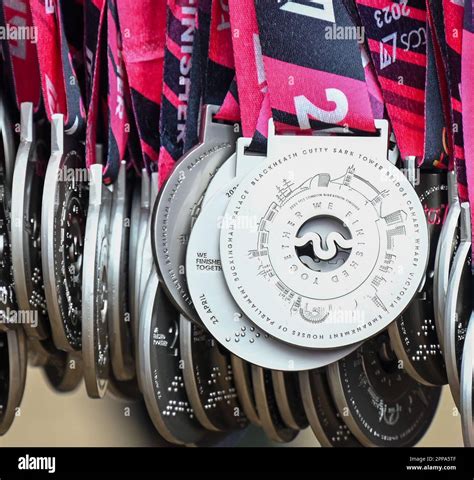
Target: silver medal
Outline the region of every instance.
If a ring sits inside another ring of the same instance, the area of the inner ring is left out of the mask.
[[[195,445],[202,443],[214,443],[222,439],[222,434],[208,432],[198,421],[191,405],[185,388],[180,354],[179,329],[179,313],[173,306],[160,285],[157,272],[153,269],[146,287],[141,313],[142,317],[140,321],[139,340],[141,347],[138,352],[140,367],[138,373],[143,395],[149,415],[156,429],[165,440],[174,444]]]
[[[259,327],[281,341],[306,348],[337,348],[360,342],[384,328],[403,311],[417,291],[424,275],[428,256],[428,236],[425,216],[416,192],[402,173],[386,159],[387,125],[382,121],[380,137],[306,137],[275,136],[270,125],[267,158],[246,176],[232,196],[223,221],[220,247],[222,266],[231,293],[245,314]]]
[[[16,296],[19,309],[24,312],[32,312],[36,316],[35,323],[27,322],[23,325],[28,336],[44,339],[50,335],[50,329],[45,296],[41,259],[41,206],[46,167],[49,156],[46,157],[49,146],[45,145],[44,138],[36,138],[37,133],[33,122],[33,106],[30,102],[21,104],[21,138],[14,170],[12,190],[11,215],[12,262]]]
[[[298,371],[321,367],[338,360],[353,351],[357,345],[344,348],[317,352],[293,346],[275,339],[251,322],[234,299],[230,291],[221,268],[220,243],[220,233],[226,209],[243,176],[251,166],[261,161],[261,157],[243,154],[250,140],[242,138],[238,142],[237,162],[232,155],[222,168],[226,168],[227,179],[219,172],[220,180],[224,187],[203,204],[203,208],[193,227],[188,245],[186,266],[188,286],[195,307],[202,321],[211,334],[231,352],[251,363],[266,368],[284,371]],[[228,164],[232,165],[234,170],[224,167]]]
[[[472,284],[471,261],[471,221],[469,204],[464,202],[461,206],[461,221],[460,242],[453,261],[449,279],[446,300],[444,320],[444,355],[448,380],[453,399],[459,408],[460,402],[460,391],[459,374],[462,356],[462,350],[467,326],[472,310]]]
[[[465,447],[474,447],[474,430],[473,399],[474,375],[474,314],[471,314],[464,343],[460,382],[461,388],[460,409],[461,413],[462,431],[464,443]]]
[[[87,393],[91,398],[102,398],[106,392],[110,366],[109,336],[107,319],[108,313],[108,277],[107,266],[109,258],[109,224],[111,211],[112,193],[103,183],[102,164],[94,164],[89,167],[90,178],[89,203],[85,237],[82,291],[82,351],[84,363],[84,376]]]
[[[224,351],[210,335],[202,328],[181,315],[179,324],[181,357],[184,366],[183,371],[184,385],[197,420],[207,429],[216,432],[223,432],[242,429],[247,426],[248,421],[239,403],[234,382],[231,363],[228,352]]]
[[[448,193],[449,199],[448,212],[444,221],[440,235],[436,252],[433,283],[434,313],[437,332],[438,337],[442,350],[444,350],[444,325],[445,305],[449,279],[450,269],[452,264],[454,252],[457,246],[459,234],[459,220],[461,210],[457,192],[457,185],[455,171],[448,172]]]
[[[108,317],[111,361],[114,377],[120,382],[130,380],[135,377],[135,364],[133,356],[133,342],[130,318],[130,306],[128,292],[130,287],[128,270],[130,227],[131,201],[131,186],[127,178],[126,162],[122,161],[120,166],[118,176],[114,185],[109,245],[110,247],[108,267]]]
[[[235,150],[235,145],[238,135],[234,126],[216,123],[212,118],[219,108],[215,106],[207,106],[203,112],[200,136],[200,143],[186,154],[179,162],[162,188],[154,208],[152,238],[153,253],[160,277],[167,291],[182,313],[188,318],[199,322],[190,297],[186,281],[185,263],[187,243],[193,223],[199,212],[207,186],[212,177],[223,163]]]
[[[52,120],[51,155],[46,172],[45,183],[49,187],[44,189],[42,203],[41,230],[42,262],[46,299],[53,337],[56,347],[66,351],[76,351],[81,349],[82,342],[81,338],[82,332],[81,321],[82,295],[81,291],[84,239],[88,200],[88,186],[83,143],[64,133],[63,115],[55,114]]]
[[[359,349],[340,361],[327,367],[328,377],[332,395],[340,415],[358,441],[363,445],[369,447],[413,447],[424,435],[431,424],[439,402],[441,387],[431,387],[420,384],[413,379],[402,369],[391,348],[388,334],[384,331],[364,343]]]

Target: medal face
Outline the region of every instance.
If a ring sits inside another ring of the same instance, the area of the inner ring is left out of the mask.
[[[252,379],[256,402],[258,415],[261,422],[262,428],[270,440],[281,443],[287,443],[293,440],[298,435],[298,430],[291,429],[282,420],[277,404],[270,371],[266,370],[252,364]]]
[[[461,393],[460,404],[462,428],[464,443],[465,447],[473,447],[474,444],[473,390],[474,368],[474,318],[472,314],[468,326],[463,352],[461,375],[460,384],[461,382]]]
[[[260,427],[261,425],[256,408],[255,397],[251,377],[251,365],[235,355],[231,355],[231,361],[235,385],[240,405],[241,405],[245,415],[252,424]]]
[[[464,343],[467,327],[472,311],[472,285],[471,262],[471,245],[470,212],[468,203],[462,203],[461,208],[461,241],[456,253],[453,263],[449,280],[446,303],[444,330],[444,355],[448,380],[453,399],[459,408],[460,402],[460,388],[459,377]]]
[[[357,345],[344,348],[317,352],[293,346],[275,339],[251,322],[234,299],[222,271],[220,251],[220,234],[226,209],[239,184],[240,178],[235,178],[235,173],[228,169],[228,174],[231,178],[221,190],[204,203],[201,213],[197,219],[191,233],[187,251],[186,267],[189,290],[196,310],[201,320],[212,335],[231,352],[249,362],[266,368],[284,371],[298,371],[321,367],[338,360],[355,349]],[[222,184],[224,179],[221,173],[218,173]]]
[[[200,423],[210,431],[222,431],[239,430],[247,426],[248,422],[238,401],[229,354],[223,351],[214,339],[199,326],[188,320],[181,315],[180,320],[180,346],[182,359],[185,366],[183,373],[186,391],[196,416]]]
[[[297,374],[293,372],[288,372],[272,371],[272,379],[277,405],[283,421],[287,426],[296,430],[304,430],[308,425],[308,421],[303,407],[300,388],[299,387]]]
[[[107,269],[109,257],[109,225],[111,209],[111,191],[102,184],[102,164],[95,164],[90,167],[90,197],[85,238],[82,295],[82,350],[84,362],[84,376],[86,388],[89,396],[95,398],[102,398],[106,392],[110,366],[109,336],[107,319],[108,311],[108,274]]]
[[[422,292],[416,296],[396,322],[392,323],[389,328],[389,333],[394,351],[398,358],[404,362],[404,368],[415,380],[428,385],[445,385],[447,381],[444,359],[437,333],[434,315],[433,284],[435,258],[442,222],[447,204],[447,186],[442,173],[422,173],[416,189],[426,215],[429,233],[430,245],[430,253],[426,278]]]
[[[328,367],[328,376],[333,398],[341,415],[349,411],[343,418],[354,435],[363,446],[400,447],[414,446],[424,435],[432,422],[439,400],[441,388],[424,386],[415,381],[402,369],[398,368],[398,360],[391,349],[388,334],[383,332],[363,344],[356,352]]]
[[[354,436],[346,425],[338,411],[331,394],[326,373],[324,369],[319,369],[310,371],[300,372],[299,377],[301,396],[306,414],[313,432],[322,447],[361,447],[360,443]]]
[[[186,154],[179,162],[162,188],[154,208],[152,238],[153,254],[158,268],[158,272],[168,293],[180,311],[189,319],[199,322],[190,297],[186,281],[185,263],[188,240],[192,226],[199,212],[205,192],[210,180],[217,170],[234,151],[238,135],[232,126],[212,122],[212,115],[217,111],[217,107],[208,106],[203,117],[203,130],[201,134],[201,143]]]
[[[130,185],[127,180],[126,163],[122,161],[118,176],[114,186],[109,245],[110,243],[110,252],[108,266],[108,318],[112,368],[115,377],[120,383],[135,378],[135,363],[133,357],[133,346],[132,329],[130,320],[129,287],[129,266],[128,262],[129,250],[131,202],[131,194]]]
[[[290,148],[285,149],[287,137],[283,137],[281,149],[269,149],[268,158],[246,176],[232,196],[223,223],[220,247],[223,270],[232,295],[247,316],[259,327],[281,341],[307,348],[336,348],[362,341],[385,327],[403,311],[418,289],[426,268],[428,247],[428,235],[423,210],[416,193],[408,181],[391,163],[356,144],[334,137],[297,138],[300,146],[290,139]],[[406,251],[414,253],[408,259]]]
[[[457,194],[457,186],[454,172],[448,172],[448,187],[449,199],[448,212],[444,221],[441,231],[436,252],[433,284],[434,310],[437,333],[438,338],[442,349],[444,349],[444,320],[446,297],[448,287],[450,270],[452,263],[454,254],[459,242],[459,221],[461,209]]]
[[[194,445],[217,434],[209,434],[197,420],[185,389],[180,353],[179,334],[179,314],[170,302],[159,282],[157,272],[153,270],[148,282],[143,301],[142,314],[142,321],[140,322],[139,343],[143,347],[138,350],[140,368],[139,372],[142,391],[150,417],[161,436],[169,442],[177,444]]]
[[[4,333],[0,333],[0,431],[0,435],[4,434],[8,431],[14,420],[17,407],[20,406],[23,395],[26,379],[27,356],[25,336],[22,329],[14,329]]]
[[[48,187],[43,192],[41,228],[42,262],[46,299],[53,337],[56,347],[66,351],[75,351],[81,348],[82,329],[81,325],[83,248],[88,201],[88,192],[87,171],[85,167],[84,145],[68,135],[63,135],[63,115],[54,115],[52,123],[52,151],[46,172],[45,183]]]
[[[22,110],[21,141],[18,152],[14,171],[12,191],[12,205],[11,209],[12,221],[11,237],[12,241],[12,262],[16,296],[19,309],[25,312],[34,312],[37,321],[24,323],[25,330],[28,336],[44,339],[50,334],[50,329],[45,296],[41,257],[41,207],[46,166],[49,158],[48,147],[45,140],[49,135],[47,131],[48,122],[43,122],[42,126],[33,124],[33,108],[31,103],[23,103]],[[39,139],[35,141],[34,128],[39,128]]]

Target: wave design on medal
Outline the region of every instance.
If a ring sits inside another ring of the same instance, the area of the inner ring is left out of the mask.
[[[346,239],[341,233],[332,231],[326,236],[326,248],[323,247],[323,241],[320,235],[315,232],[307,232],[301,237],[295,237],[295,247],[303,247],[310,243],[311,243],[313,251],[315,257],[321,260],[326,261],[330,260],[335,257],[338,252],[338,246],[343,249],[348,250],[352,249],[354,241],[352,238]]]

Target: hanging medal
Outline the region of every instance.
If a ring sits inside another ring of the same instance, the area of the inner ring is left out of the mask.
[[[12,328],[16,331],[4,336],[5,347],[9,350],[8,360],[3,368],[9,369],[8,361],[21,364],[21,358],[14,358],[22,352],[14,345],[24,345],[25,341],[21,325],[14,325],[22,322],[27,334],[44,338],[50,335],[44,296],[39,243],[38,216],[40,216],[41,193],[44,173],[45,150],[33,140],[33,108],[36,114],[41,110],[41,94],[36,49],[32,39],[23,38],[16,41],[12,39],[3,41],[3,49],[8,85],[11,89],[17,113],[21,110],[21,140],[16,160],[13,153],[13,130],[7,105],[9,99],[4,94],[0,100],[0,121],[2,137],[1,181],[2,185],[1,200],[1,236],[4,247],[1,260],[2,322],[0,329]],[[8,25],[19,20],[32,27],[31,13],[25,1],[15,4],[1,4],[1,13],[2,25]],[[15,375],[10,381],[10,390],[24,391],[25,375]],[[7,401],[5,416],[20,405]],[[14,164],[16,176],[12,179]]]
[[[51,156],[48,163],[45,180],[49,187],[43,191],[41,223],[42,264],[45,286],[46,299],[54,343],[59,348],[66,351],[77,351],[81,349],[82,264],[88,192],[86,179],[83,174],[85,167],[84,136],[85,116],[78,79],[73,66],[64,29],[63,16],[60,2],[55,2],[50,10],[35,2],[31,2],[33,21],[38,30],[38,55],[42,88],[46,114],[52,126],[51,139]]]
[[[219,123],[214,117],[223,101],[234,75],[231,41],[228,28],[219,28],[222,17],[213,15],[209,51],[209,58],[200,130],[200,143],[181,157],[185,135],[186,101],[190,87],[189,76],[191,66],[190,43],[182,45],[180,51],[167,51],[169,55],[173,55],[179,60],[180,70],[180,78],[165,79],[162,121],[162,145],[160,155],[160,178],[167,181],[162,186],[159,198],[154,209],[154,227],[152,233],[152,242],[155,261],[164,286],[179,309],[191,320],[200,322],[192,304],[186,281],[185,263],[186,249],[192,225],[199,212],[203,196],[211,178],[218,169],[235,150],[235,142],[241,130],[233,124]],[[191,22],[194,22],[195,8],[192,4],[182,8],[183,21],[177,20],[176,32],[186,39],[192,38]]]
[[[141,7],[141,21],[134,20],[135,7],[128,2],[117,1],[118,18],[123,46],[123,58],[128,80],[134,121],[140,143],[141,165],[139,171],[141,175],[140,188],[140,208],[132,218],[132,229],[136,227],[137,236],[132,239],[135,246],[135,253],[131,259],[130,279],[131,285],[131,319],[134,341],[137,342],[138,336],[141,300],[144,295],[146,285],[151,273],[153,263],[151,247],[151,219],[152,209],[158,190],[158,176],[157,171],[160,142],[159,122],[161,107],[161,90],[163,74],[163,57],[165,24],[166,14],[161,3],[159,9],[153,12],[158,26],[151,28],[146,17],[151,15],[152,6],[147,3]],[[149,81],[150,74],[159,88]]]
[[[290,4],[281,5],[276,2],[269,6],[256,2],[273,124],[269,130],[267,158],[241,182],[226,210],[227,221],[221,232],[222,264],[227,283],[237,303],[255,324],[279,340],[302,347],[313,348],[335,348],[349,345],[365,339],[393,321],[406,306],[419,287],[425,269],[428,237],[422,207],[411,185],[387,159],[387,126],[381,122],[376,133],[359,50],[357,42],[345,42],[343,50],[339,42],[325,39],[324,27],[332,25],[337,17],[338,23],[351,25],[351,20],[343,5],[332,1],[321,11],[308,15],[306,10]],[[304,132],[334,125],[367,132],[369,136],[284,136],[275,134],[275,128],[280,132]],[[335,67],[324,59],[341,55],[346,56]],[[416,253],[408,263],[403,252],[409,247]],[[255,222],[250,229],[241,227],[244,218]],[[302,33],[289,38],[285,31],[291,28]],[[311,45],[317,41],[318,47],[302,50],[299,45]],[[320,243],[326,238],[326,248]]]
[[[443,63],[446,73],[450,97],[452,156],[457,180],[460,205],[459,220],[459,243],[453,258],[452,254],[455,244],[448,245],[445,249],[445,254],[449,256],[445,263],[451,260],[444,307],[444,315],[438,320],[442,333],[443,350],[446,366],[446,371],[450,389],[456,405],[460,407],[460,374],[463,348],[467,329],[472,309],[471,293],[472,275],[471,269],[472,223],[472,211],[470,207],[470,201],[472,197],[471,176],[472,162],[467,162],[465,156],[463,124],[463,106],[460,88],[462,76],[462,62],[464,5],[443,1],[444,25],[444,31],[445,37],[443,53]],[[452,239],[456,240],[455,236],[451,235]]]
[[[230,157],[218,171],[207,188],[200,214],[193,227],[187,251],[187,279],[194,305],[204,325],[216,339],[233,353],[254,364],[282,371],[289,370],[298,371],[326,365],[344,356],[355,348],[316,353],[278,341],[259,328],[245,315],[232,296],[222,271],[219,244],[222,221],[228,204],[243,177],[249,170],[263,160],[258,151],[265,150],[268,120],[271,113],[265,96],[266,88],[265,72],[263,66],[254,2],[249,0],[243,5],[230,2],[230,15],[233,34],[233,45],[236,62],[236,72],[244,138],[239,140],[236,154]],[[258,152],[252,155],[249,151],[252,147]]]

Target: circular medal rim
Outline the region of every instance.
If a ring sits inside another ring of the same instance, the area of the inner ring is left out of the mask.
[[[178,185],[180,190],[186,187],[186,181],[177,181],[175,176],[180,174],[181,169],[190,163],[195,164],[195,160],[199,158],[203,153],[210,151],[210,149],[224,145],[229,141],[230,145],[212,152],[208,156],[205,162],[200,161],[192,168],[200,168],[208,162],[210,156],[218,155],[226,158],[219,164],[222,165],[235,151],[235,145],[229,135],[233,129],[229,126],[227,135],[214,139],[207,139],[199,143],[181,157],[176,163],[173,170],[168,177],[162,186],[153,207],[151,226],[151,239],[153,258],[161,281],[170,299],[179,311],[186,317],[200,325],[201,324],[192,304],[189,305],[174,285],[173,281],[169,277],[168,270],[165,259],[160,260],[163,256],[160,246],[160,235],[161,227],[163,223],[160,219],[164,216],[163,212],[173,204],[173,200],[167,200],[172,190]],[[180,285],[185,288],[187,294],[191,299],[186,282],[186,277],[185,275]],[[166,244],[168,249],[171,242],[167,241]],[[169,219],[173,220],[174,216],[168,216]],[[189,230],[188,235],[192,230],[192,224]],[[186,252],[184,252],[184,258],[186,258]],[[173,267],[173,273],[177,269]],[[233,133],[236,141],[237,136]],[[185,247],[179,246],[179,248],[187,248]],[[224,150],[228,153],[223,154]]]
[[[449,284],[450,271],[452,267],[453,253],[461,212],[461,206],[459,201],[455,201],[449,205],[448,212],[440,234],[435,260],[433,287],[435,321],[439,342],[444,353],[444,327],[445,319],[444,317],[446,305],[446,297]]]
[[[128,302],[128,293],[124,289],[124,281],[123,274],[127,275],[129,270],[123,271],[122,262],[128,260],[129,252],[125,250],[126,238],[131,232],[125,225],[124,221],[131,208],[131,198],[132,192],[126,176],[126,166],[122,163],[114,188],[111,216],[111,223],[109,239],[108,284],[108,294],[109,298],[108,311],[108,317],[110,356],[112,370],[117,382],[132,380],[136,373],[133,355],[133,344],[127,345],[126,339],[127,335],[125,330],[127,327],[124,321],[124,314],[130,312],[122,312],[124,304]],[[123,198],[119,196],[118,190],[123,188]],[[119,252],[118,257],[114,252]]]
[[[82,354],[84,365],[84,381],[88,395],[92,398],[103,398],[107,390],[108,382],[108,375],[103,379],[97,367],[96,346],[97,329],[101,327],[101,322],[97,323],[96,300],[95,296],[98,264],[103,239],[109,239],[109,220],[110,214],[108,202],[105,198],[107,186],[102,185],[102,174],[99,179],[94,180],[101,183],[101,204],[89,204],[86,226],[83,255],[84,256],[82,282]],[[107,331],[106,340],[108,352],[106,359],[107,366],[103,368],[105,373],[110,367],[110,342],[108,336],[108,324],[106,323],[103,328]],[[100,233],[105,235],[99,239]],[[102,165],[98,166],[102,172]]]
[[[273,329],[273,333],[266,329],[267,325],[260,321],[254,321],[252,315],[248,316],[249,311],[245,302],[231,290],[232,295],[241,309],[253,323],[261,329],[278,340],[288,344],[312,350],[328,350],[347,347],[364,341],[368,338],[380,332],[396,319],[401,312],[406,309],[407,303],[389,322],[385,321],[382,326],[378,325],[376,330],[370,332],[370,334],[363,339],[335,345],[317,345],[305,343],[297,339],[292,342],[290,338],[286,335],[276,335],[279,333],[277,329]],[[234,199],[239,198],[239,193],[246,189],[251,179],[258,175],[261,169],[272,161],[268,156],[265,163],[259,164],[249,172],[243,178],[227,206],[226,213],[232,212]],[[429,243],[426,219],[417,195],[413,187],[406,178],[401,176],[401,182],[405,178],[405,188],[413,193],[413,199],[418,201],[416,204],[420,214],[418,217],[421,224],[420,231],[420,235],[421,243],[423,243],[428,247]],[[423,252],[424,257],[421,261],[420,265],[417,269],[420,279],[411,283],[417,287],[412,287],[414,296],[417,292],[425,274],[428,262],[428,251]],[[224,274],[228,285],[232,285],[233,281],[226,261],[222,262],[222,270]],[[384,163],[386,171],[399,170],[385,158],[381,157],[375,158],[379,164]],[[228,230],[223,227],[221,230],[220,250],[225,252],[226,236]],[[360,148],[353,148],[354,153],[360,152]],[[294,159],[288,161],[291,162],[299,161]],[[257,187],[251,187],[255,191]],[[226,258],[222,254],[221,259]],[[287,169],[291,168],[287,164]]]
[[[451,269],[447,294],[444,319],[444,355],[449,387],[455,403],[459,408],[460,402],[460,386],[459,371],[456,356],[456,342],[455,338],[456,334],[456,324],[455,319],[459,293],[461,286],[461,280],[467,259],[471,250],[471,242],[461,242],[454,258]],[[455,291],[451,296],[450,291]]]
[[[11,245],[12,267],[15,289],[17,303],[19,308],[27,311],[32,309],[29,300],[31,293],[27,279],[32,277],[26,272],[26,265],[31,266],[31,261],[27,260],[29,256],[29,247],[25,240],[24,223],[24,219],[26,215],[26,196],[27,190],[26,186],[35,174],[32,168],[28,168],[35,154],[35,140],[31,142],[22,140],[18,148],[13,175],[12,186],[11,215]],[[27,336],[37,338],[44,341],[47,337],[46,325],[42,323],[50,320],[41,314],[38,309],[34,309],[42,319],[38,324],[38,328],[34,328],[27,323],[24,325]],[[44,281],[41,263],[41,272],[43,287]]]

